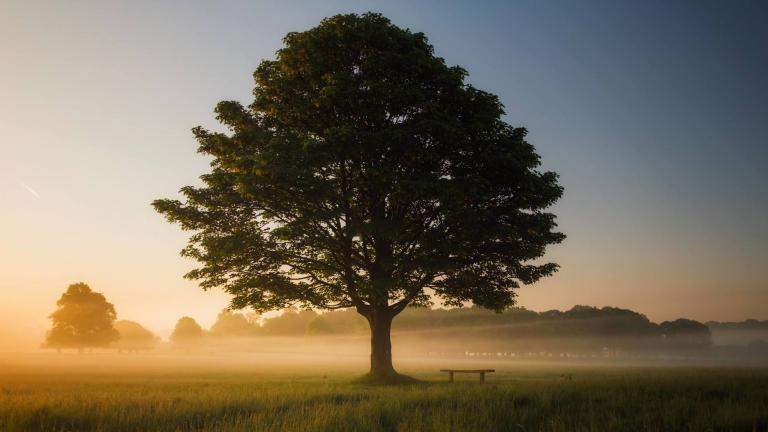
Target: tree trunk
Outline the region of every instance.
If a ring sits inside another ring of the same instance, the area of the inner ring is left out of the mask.
[[[369,323],[371,331],[371,342],[370,367],[369,376],[375,379],[388,380],[398,376],[393,367],[392,362],[392,354],[390,332],[393,317],[389,311],[385,310],[374,310],[366,317]]]

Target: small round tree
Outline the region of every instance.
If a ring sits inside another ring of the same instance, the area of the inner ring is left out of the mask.
[[[119,334],[113,325],[116,318],[116,313],[113,305],[107,301],[103,294],[94,291],[85,283],[76,283],[70,285],[65,292],[57,302],[58,309],[49,316],[53,323],[52,329],[48,332],[44,346],[57,349],[76,348],[81,351],[86,348],[106,347],[119,339]]]
[[[121,320],[114,323],[115,328],[119,333],[120,339],[112,346],[120,351],[128,351],[130,352],[154,350],[159,338],[157,336],[137,322],[125,320]]]
[[[204,333],[201,327],[192,317],[184,316],[178,320],[173,332],[170,337],[170,340],[176,345],[182,347],[188,347],[192,345],[197,344],[201,341]]]
[[[211,171],[202,176],[204,186],[182,188],[185,201],[159,200],[152,203],[159,212],[193,233],[183,255],[197,259],[202,265],[185,276],[199,281],[204,289],[219,287],[233,295],[233,308],[252,307],[258,312],[295,306],[323,309],[354,308],[367,319],[371,332],[370,377],[385,382],[399,379],[392,365],[390,331],[393,318],[409,305],[428,305],[434,296],[451,306],[470,302],[499,312],[514,304],[515,288],[554,273],[558,265],[541,261],[546,246],[563,241],[564,235],[556,231],[555,215],[545,212],[562,194],[555,172],[539,172],[540,159],[525,138],[527,130],[510,126],[502,120],[503,108],[497,97],[465,83],[466,71],[445,65],[422,34],[399,28],[379,14],[333,16],[308,31],[288,34],[275,60],[264,60],[255,72],[254,102],[247,107],[229,100],[216,106],[217,119],[229,128],[230,133],[216,133],[195,127],[200,152],[212,156]]]

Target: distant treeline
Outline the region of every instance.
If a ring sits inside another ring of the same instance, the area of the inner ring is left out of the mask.
[[[768,331],[768,320],[762,321],[752,319],[748,319],[740,322],[727,322],[709,321],[705,323],[711,330],[751,330]]]
[[[736,354],[768,356],[768,321],[747,320],[743,322],[701,322],[685,319],[655,323],[642,314],[631,310],[611,307],[576,306],[566,311],[555,310],[536,312],[520,307],[512,308],[500,314],[475,306],[462,308],[446,309],[410,308],[399,315],[393,325],[393,340],[396,344],[402,342],[427,352],[510,352],[525,353],[545,351],[574,352],[598,352],[610,356],[631,352],[705,351],[715,345],[739,345],[748,350]],[[308,338],[333,336],[367,338],[370,330],[365,319],[352,309],[321,313],[310,310],[289,309],[277,316],[266,318],[250,313],[223,310],[209,330],[204,329],[191,317],[181,317],[169,340],[174,348],[192,349],[232,340],[268,337],[297,337]],[[115,326],[121,338],[110,346],[126,351],[149,350],[154,348],[159,339],[138,324],[128,321],[116,321]],[[244,349],[248,342],[236,344]],[[735,354],[730,350],[725,355]]]
[[[718,345],[740,345],[761,346],[768,343],[768,320],[762,321],[751,319],[739,322],[726,322],[710,321],[706,323],[712,333],[713,337],[714,343]]]
[[[503,348],[519,352],[545,350],[589,351],[700,350],[711,347],[714,341],[721,345],[743,345],[765,352],[768,338],[768,321],[747,320],[743,322],[701,322],[685,319],[655,323],[642,314],[631,310],[611,307],[576,306],[566,311],[555,310],[536,312],[520,307],[513,308],[499,314],[482,308],[474,307],[442,309],[411,308],[403,312],[393,323],[394,340],[417,341],[419,347],[429,351],[494,351]],[[309,337],[333,336],[368,337],[369,329],[366,320],[352,309],[321,313],[310,310],[289,309],[277,316],[266,318],[253,314],[224,310],[219,314],[215,323],[206,331],[192,317],[181,317],[170,339],[172,346],[183,348],[194,348],[209,341],[265,337]],[[115,326],[121,338],[112,344],[113,348],[127,351],[152,350],[160,339],[137,323],[126,321],[116,321]]]
[[[406,310],[394,321],[392,332],[446,341],[456,337],[463,340],[486,341],[495,345],[501,341],[532,349],[539,345],[581,347],[596,346],[620,349],[666,347],[701,348],[712,345],[712,334],[706,325],[696,321],[684,319],[654,323],[645,316],[630,310],[610,307],[598,308],[586,306],[577,306],[567,311],[552,310],[540,313],[517,307],[500,314],[477,307],[449,309],[434,309],[414,308]],[[357,335],[364,336],[369,332],[367,321],[351,309],[320,314],[310,310],[287,310],[282,315],[257,321],[242,314],[228,311],[223,311],[209,333],[214,337],[282,336]]]
[[[612,307],[576,306],[566,311],[553,310],[542,312],[536,312],[520,307],[513,308],[499,314],[479,307],[443,309],[410,308],[399,315],[393,324],[393,332],[415,332],[480,328],[493,328],[518,327],[520,331],[519,337],[548,338],[601,337],[643,339],[660,339],[695,345],[711,345],[713,331],[768,331],[768,321],[747,320],[742,322],[700,322],[683,318],[659,323],[652,322],[645,315],[631,310]],[[288,309],[278,316],[259,320],[256,316],[223,310],[209,332],[212,336],[233,337],[271,335],[278,336],[349,335],[365,335],[369,333],[368,325],[364,318],[351,309],[320,313],[310,310]]]
[[[576,306],[566,311],[555,310],[536,312],[520,307],[511,308],[500,314],[476,306],[447,309],[409,308],[393,321],[394,343],[406,341],[421,350],[444,352],[470,352],[499,350],[503,352],[530,352],[556,350],[566,352],[602,350],[607,355],[630,351],[704,350],[713,345],[743,347],[752,351],[768,352],[768,321],[747,320],[743,322],[701,322],[685,319],[655,323],[642,314],[631,310],[611,307]],[[321,313],[311,310],[287,309],[277,316],[268,317],[223,310],[209,330],[205,330],[191,317],[180,317],[170,338],[173,347],[185,349],[217,345],[216,341],[261,337],[300,337],[343,336],[359,339],[368,337],[370,333],[367,321],[353,309]],[[160,339],[137,322],[117,319],[115,308],[101,293],[95,292],[85,283],[77,283],[69,286],[57,303],[58,309],[50,316],[54,324],[46,337],[43,347],[59,349],[75,348],[79,350],[95,348],[111,348],[123,351],[154,350]]]

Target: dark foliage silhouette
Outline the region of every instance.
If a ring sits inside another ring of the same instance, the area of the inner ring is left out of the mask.
[[[308,31],[288,34],[274,61],[262,61],[255,73],[254,101],[247,107],[230,100],[216,105],[217,119],[230,129],[229,135],[194,128],[200,152],[212,157],[211,171],[201,177],[205,186],[182,188],[185,201],[159,200],[152,204],[172,222],[193,233],[183,255],[197,259],[202,266],[186,275],[206,289],[219,287],[233,295],[233,308],[252,307],[258,312],[294,306],[327,309],[353,308],[367,319],[371,333],[371,378],[384,381],[398,380],[391,359],[390,331],[393,318],[410,305],[428,305],[432,295],[453,306],[469,302],[501,312],[515,303],[515,289],[554,273],[558,265],[540,261],[547,246],[561,242],[565,235],[556,232],[555,216],[545,211],[563,194],[555,173],[539,171],[540,161],[524,130],[502,122],[503,108],[497,97],[465,83],[466,72],[437,57],[424,35],[397,27],[379,14],[333,16]]]
[[[697,346],[710,346],[712,343],[712,337],[710,329],[706,325],[696,321],[681,318],[673,321],[666,321],[661,323],[660,326],[664,337],[669,343],[674,345]]]

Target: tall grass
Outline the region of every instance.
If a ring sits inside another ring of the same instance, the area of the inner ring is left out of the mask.
[[[354,375],[337,374],[330,377],[298,375],[199,374],[45,375],[47,374],[0,376],[0,431],[9,431],[300,431],[642,431],[768,431],[768,369],[580,369],[569,371],[533,368],[491,375],[484,386],[466,377],[450,385],[444,375],[432,372],[414,373],[425,384],[393,387],[352,385]],[[572,373],[573,381],[560,379],[559,373]]]

